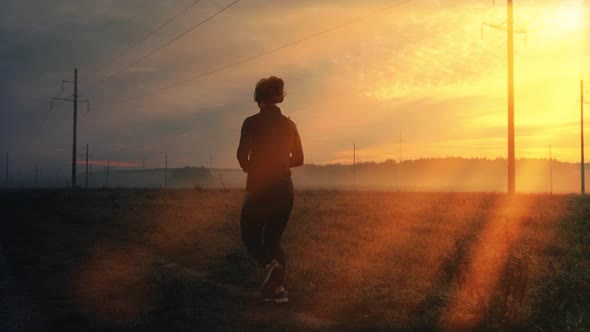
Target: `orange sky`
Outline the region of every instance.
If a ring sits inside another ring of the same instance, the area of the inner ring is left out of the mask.
[[[453,156],[496,158],[506,156],[506,33],[488,28],[481,33],[481,22],[499,24],[505,20],[506,7],[499,3],[494,7],[488,2],[458,1],[450,5],[442,1],[415,1],[385,13],[223,72],[156,98],[162,109],[170,109],[170,105],[225,105],[227,97],[217,91],[245,91],[253,89],[242,82],[255,82],[259,77],[274,74],[285,78],[288,96],[282,108],[298,125],[307,153],[307,161],[316,163],[351,162],[352,144],[361,147],[356,156],[362,161],[378,161],[400,157],[399,136],[403,137],[402,155],[404,159]],[[588,2],[572,1],[515,1],[516,28],[528,30],[527,36],[517,35],[515,39],[516,133],[517,157],[543,158],[547,156],[549,142],[553,145],[553,155],[561,160],[576,161],[579,155],[579,81],[583,73],[590,77],[590,55],[587,47],[589,8]],[[313,6],[291,7],[282,12],[260,11],[254,25],[251,19],[236,13],[231,17],[234,25],[248,26],[229,41],[237,44],[258,37],[262,49],[275,47],[383,7],[383,2],[368,2],[363,5],[337,6],[325,3]],[[152,63],[178,61],[189,65],[183,72],[167,79],[174,82],[203,71],[204,64],[190,60],[199,56],[201,49],[180,47],[162,55]],[[218,62],[231,61],[257,52],[244,48],[240,53],[223,55]],[[255,105],[246,103],[244,109],[235,115],[244,117],[256,111]],[[212,41],[211,47],[227,47],[227,42]],[[151,67],[147,65],[133,69],[137,71],[149,71]],[[297,75],[307,75],[309,79],[299,80]],[[211,29],[220,28],[212,23]]]
[[[350,160],[350,145],[354,140],[361,148],[358,154],[362,160],[397,159],[399,154],[399,134],[403,135],[402,158],[437,156],[493,157],[506,155],[506,33],[486,28],[481,39],[480,22],[501,23],[506,12],[505,7],[487,8],[480,6],[445,9],[442,5],[437,9],[426,6],[408,16],[396,11],[379,19],[385,21],[379,29],[370,27],[370,39],[360,44],[363,64],[357,73],[359,81],[355,91],[359,94],[306,109],[297,117],[300,128],[312,140],[307,144],[314,148],[341,136],[348,136],[350,144],[336,154],[332,160],[346,162]],[[554,155],[563,160],[576,161],[579,157],[579,82],[583,72],[588,73],[590,55],[587,48],[587,29],[588,7],[584,7],[582,1],[560,1],[560,6],[542,6],[538,2],[516,7],[517,28],[528,29],[527,39],[518,34],[515,40],[516,142],[518,157],[547,157],[547,146],[551,141]],[[401,48],[395,48],[401,34],[414,41],[404,41]],[[316,113],[319,119],[307,121],[306,116]],[[339,121],[333,122],[333,111],[336,107]],[[329,90],[342,90],[347,88],[335,86]],[[346,54],[337,59],[346,63]],[[345,135],[352,129],[356,137]],[[319,135],[320,131],[332,134]]]
[[[258,111],[251,99],[255,81],[271,74],[285,78],[287,97],[280,108],[297,123],[303,142],[307,163],[352,163],[352,145],[357,143],[360,162],[400,158],[400,134],[403,159],[455,156],[496,158],[506,157],[507,89],[506,33],[486,27],[481,34],[482,21],[498,25],[506,20],[505,1],[469,0],[414,0],[388,11],[162,93],[117,106],[116,101],[178,82],[309,36],[395,3],[386,0],[269,2],[264,0],[243,1],[172,45],[132,67],[104,85],[82,96],[91,99],[93,111],[80,119],[79,141],[94,147],[94,159],[145,162],[147,167],[159,167],[167,151],[171,167],[202,165],[237,168],[235,155],[242,119]],[[515,0],[515,27],[528,30],[527,38],[520,34],[515,37],[516,137],[516,157],[545,158],[551,141],[554,157],[571,162],[579,161],[579,81],[584,74],[590,88],[590,50],[588,45],[590,9],[589,0]],[[21,23],[29,36],[47,39],[60,33],[47,34],[63,26],[68,26],[68,40],[75,39],[88,54],[75,55],[66,49],[53,50],[63,52],[63,69],[70,73],[72,64],[80,64],[81,89],[156,48],[230,2],[205,2],[189,11],[114,64],[107,61],[187,4],[182,1],[149,2],[141,10],[122,4],[96,3],[85,21],[73,20],[89,8],[70,3],[49,7],[46,14],[33,20],[5,21],[5,25],[13,28]],[[50,116],[38,141],[29,144],[30,150],[54,151],[55,160],[67,160],[71,137],[71,113],[58,110]],[[35,82],[13,83],[12,95],[19,97],[25,87],[40,94],[38,110],[55,92],[57,79],[70,78],[60,70]],[[43,69],[56,68],[42,62],[46,55],[40,54]],[[83,30],[91,24],[106,27]],[[23,141],[33,141],[20,131]],[[31,99],[23,95],[14,102]],[[90,32],[104,35],[89,37]]]

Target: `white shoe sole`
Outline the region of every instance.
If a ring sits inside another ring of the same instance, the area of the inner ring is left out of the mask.
[[[273,302],[279,304],[284,303],[288,303],[288,298],[280,298],[276,299],[265,299],[266,302]]]

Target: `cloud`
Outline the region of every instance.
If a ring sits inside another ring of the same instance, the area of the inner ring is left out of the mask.
[[[253,84],[261,77],[273,74],[285,78],[288,95],[282,109],[297,122],[310,162],[333,161],[356,141],[376,160],[388,158],[401,131],[408,140],[408,156],[484,153],[502,153],[506,103],[505,34],[488,29],[481,40],[481,21],[503,19],[505,8],[469,1],[414,1],[385,13],[155,95],[125,103],[118,101],[186,80],[292,42],[386,6],[391,1],[306,1],[269,3],[262,0],[242,2],[165,49],[97,88],[87,91],[89,86],[157,47],[230,2],[226,1],[205,1],[114,63],[108,61],[187,4],[170,1],[66,1],[38,2],[27,0],[0,4],[0,51],[0,151],[9,150],[22,155],[23,163],[38,159],[51,163],[66,163],[71,139],[71,105],[62,105],[47,117],[48,99],[58,93],[61,79],[71,79],[73,66],[80,67],[81,92],[91,99],[92,112],[79,118],[79,142],[89,143],[96,159],[133,160],[153,160],[159,163],[166,151],[179,166],[206,164],[212,155],[220,166],[233,167],[235,149],[242,119],[258,110],[252,99]],[[541,1],[521,1],[516,9],[519,25],[532,26],[525,49],[521,39],[516,39],[517,131],[523,138],[520,154],[537,153],[540,143],[525,137],[550,137],[561,140],[564,158],[575,158],[576,134],[568,124],[576,122],[576,90],[566,82],[578,83],[580,68],[589,63],[586,35],[549,16],[560,3],[561,17],[577,14],[569,9],[584,8],[583,18],[588,18],[587,4],[581,2]]]

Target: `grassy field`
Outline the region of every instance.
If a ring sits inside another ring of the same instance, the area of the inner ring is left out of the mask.
[[[249,258],[240,241],[239,214],[243,193],[234,191],[156,190],[121,190],[61,191],[0,191],[3,218],[0,227],[0,239],[11,275],[17,284],[0,294],[19,293],[31,302],[26,306],[14,301],[4,305],[4,314],[11,317],[24,316],[48,330],[98,331],[331,330],[518,330],[545,331],[590,330],[590,199],[578,196],[520,195],[457,193],[416,193],[324,191],[297,191],[294,210],[283,240],[289,260],[287,286],[291,302],[286,306],[267,305],[257,295],[262,273]]]

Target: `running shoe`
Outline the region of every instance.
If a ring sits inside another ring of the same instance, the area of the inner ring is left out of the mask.
[[[274,291],[276,287],[282,285],[285,274],[285,270],[275,259],[269,264],[267,266],[267,274],[266,278],[263,283],[261,289],[261,293],[265,298],[273,296]]]
[[[273,302],[277,304],[289,303],[288,302],[288,295],[287,291],[284,290],[277,293],[271,294],[273,295],[266,297],[265,295],[265,301],[268,302]]]

